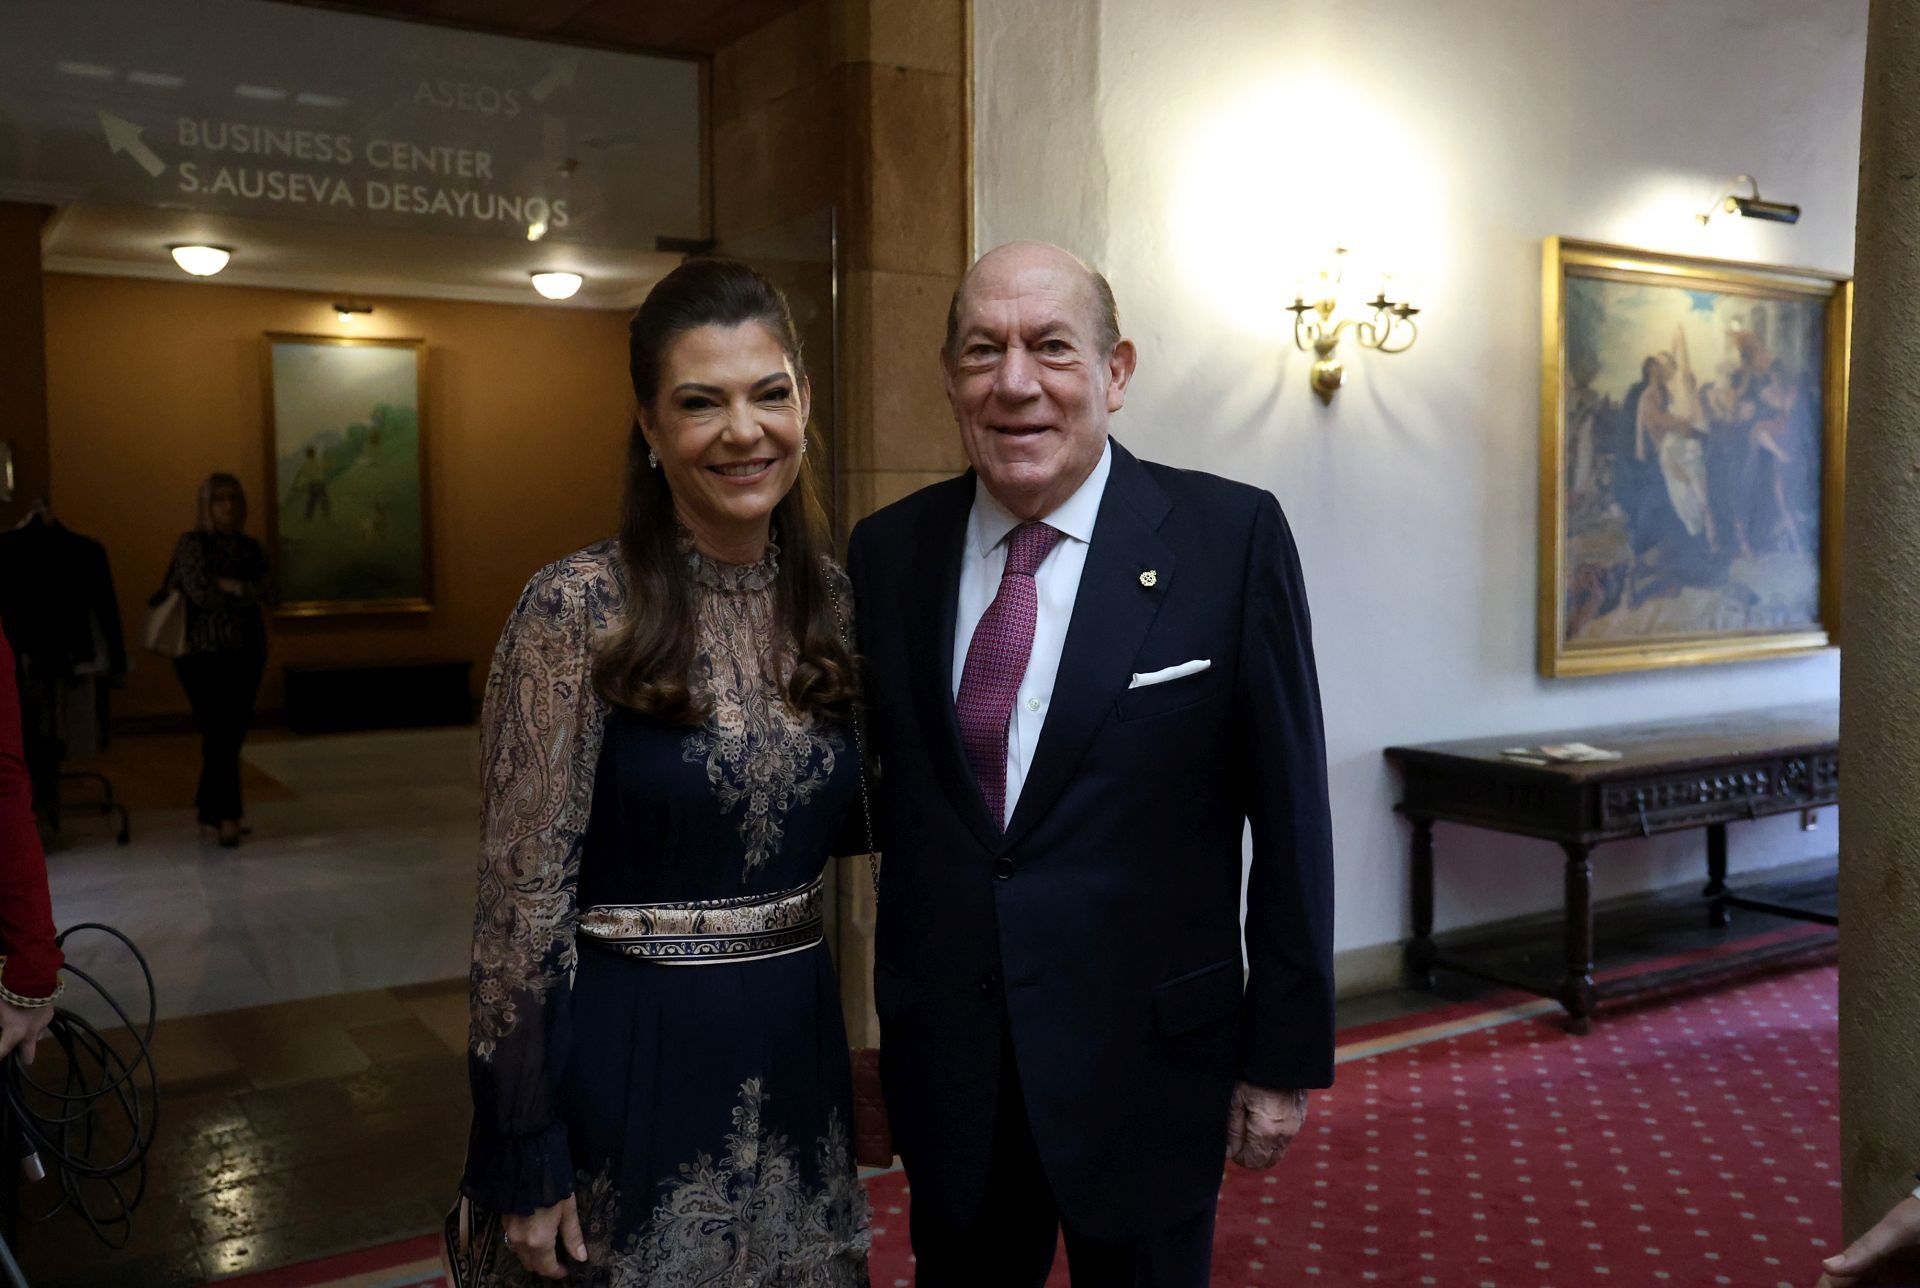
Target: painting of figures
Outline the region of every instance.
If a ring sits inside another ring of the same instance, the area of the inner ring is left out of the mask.
[[[424,342],[272,334],[266,337],[267,442],[270,551],[282,596],[278,612],[297,615],[424,611],[432,605],[421,397]]]
[[[1586,674],[1806,652],[1833,643],[1837,584],[1839,471],[1846,403],[1845,356],[1850,283],[1834,276],[1671,257],[1556,240],[1547,247],[1546,394],[1543,401],[1541,670],[1548,675]]]

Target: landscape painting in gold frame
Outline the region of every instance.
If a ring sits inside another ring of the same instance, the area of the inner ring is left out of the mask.
[[[425,341],[417,339],[341,337],[268,332],[262,347],[267,499],[265,523],[282,616],[418,613],[432,608],[432,570],[424,424]]]
[[[1549,678],[1792,656],[1839,644],[1841,524],[1852,284],[1841,275],[1679,256],[1551,237],[1544,245],[1539,544],[1539,669]]]

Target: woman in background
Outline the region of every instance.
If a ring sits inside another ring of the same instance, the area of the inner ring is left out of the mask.
[[[238,478],[217,472],[207,477],[198,493],[198,527],[178,538],[166,585],[181,590],[187,601],[186,650],[173,664],[187,694],[202,743],[202,768],[195,800],[199,823],[217,830],[219,844],[227,848],[239,845],[243,813],[239,762],[265,663],[266,637],[262,606],[271,596],[268,563],[262,545],[244,532],[248,504]]]

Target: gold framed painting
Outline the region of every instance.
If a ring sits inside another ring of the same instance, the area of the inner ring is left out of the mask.
[[[1841,275],[1679,256],[1551,237],[1544,248],[1540,482],[1538,663],[1545,677],[1574,676],[1789,656],[1839,644],[1841,523],[1852,283]]]
[[[267,499],[265,528],[280,599],[275,612],[285,616],[416,613],[432,609],[432,576],[424,417],[425,340],[383,339],[268,333],[263,344]]]

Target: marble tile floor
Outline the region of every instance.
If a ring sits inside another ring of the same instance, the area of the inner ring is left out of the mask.
[[[247,761],[287,788],[249,806],[250,837],[236,850],[219,849],[200,829],[186,805],[133,810],[133,843],[116,847],[104,823],[72,820],[49,853],[49,877],[57,926],[99,921],[119,928],[137,944],[153,969],[160,1016],[186,1016],[453,977],[463,972],[468,949],[477,839],[477,747],[474,729],[457,728],[308,738],[255,739],[246,750]],[[118,945],[89,933],[70,942],[70,957],[122,999],[145,999],[137,968]],[[66,1002],[98,1025],[111,1022],[107,1008],[71,989]],[[140,739],[123,739],[115,754],[137,759]],[[166,747],[167,754],[192,754],[189,745]]]
[[[465,1153],[468,1103],[465,1088],[466,981],[454,979],[165,1020],[158,1027],[153,1059],[164,1081],[148,1193],[134,1214],[131,1240],[121,1250],[108,1250],[69,1212],[43,1224],[21,1221],[12,1245],[33,1288],[179,1288],[411,1235],[433,1228],[452,1200]],[[23,1209],[45,1210],[55,1195],[49,1183],[22,1187]]]

